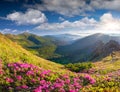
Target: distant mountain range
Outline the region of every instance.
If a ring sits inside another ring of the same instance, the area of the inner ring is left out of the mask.
[[[34,54],[38,56],[43,57],[43,58],[51,60],[55,62],[61,63],[63,64],[72,62],[73,63],[77,62],[92,61],[101,59],[108,55],[114,51],[119,51],[120,43],[120,37],[118,36],[111,36],[99,33],[88,36],[87,36],[83,38],[82,37],[78,35],[64,34],[56,35],[38,36],[33,34],[27,33],[21,33],[23,34],[16,35],[6,34],[6,38],[7,37],[13,41],[17,42],[19,44],[24,48],[30,51]]]
[[[38,56],[42,57],[46,59],[55,57],[59,56],[55,53],[55,51],[57,47],[57,46],[54,42],[53,40],[43,37],[39,36],[29,33],[21,33],[23,34],[14,35],[10,34],[6,34],[5,36],[13,41],[18,43],[20,45],[27,50],[28,50],[34,54]]]
[[[95,61],[105,57],[111,54],[113,54],[113,52],[120,51],[120,44],[117,42],[113,40],[110,40],[110,41],[106,43],[107,44],[102,43],[102,41],[97,44],[96,45],[96,46],[92,53],[90,57],[92,57],[90,59]]]
[[[6,37],[2,34],[0,32],[0,60],[2,60],[2,64],[5,65],[6,65],[6,63],[18,62],[22,62],[26,63],[33,64],[42,68],[47,69],[54,71],[60,72],[61,70],[61,72],[65,70],[60,68],[63,67],[62,65],[54,63],[55,62],[51,62],[40,57],[38,57],[34,55],[28,51],[26,50],[16,43],[12,41]]]
[[[50,58],[60,57],[60,55],[56,53],[55,54],[56,49],[58,46],[62,46],[67,45],[73,42],[75,38],[76,39],[77,39],[76,37],[78,36],[67,34],[56,35],[44,36],[37,36],[37,35],[26,32],[21,34],[16,35],[10,34],[5,34],[5,36],[15,42],[16,42],[24,48],[28,50],[34,54],[38,56],[42,57],[46,59],[52,59]]]
[[[57,35],[47,35],[43,37],[51,39],[55,42],[56,42],[57,45],[62,46],[67,45],[72,43],[76,40],[81,38],[83,37],[79,35],[65,34],[61,34]]]
[[[103,34],[97,33],[99,34],[94,34],[81,39],[76,40],[76,41],[69,45],[63,46],[59,46],[56,51],[56,53],[61,54],[63,56],[61,60],[62,62],[62,60],[68,62],[74,62],[72,63],[76,62],[89,61],[102,58],[103,57],[104,57],[109,54],[113,51],[119,50],[120,44],[119,46],[120,42],[119,41],[120,37],[115,37]],[[97,56],[95,55],[99,52],[94,52],[97,51],[98,48],[99,50],[101,51],[99,55]],[[60,63],[60,58],[58,59],[52,59],[56,61],[58,60]],[[116,48],[111,51],[108,50],[111,50],[112,48]],[[112,46],[110,45],[115,44]],[[101,48],[103,51],[100,50]],[[103,53],[105,54],[102,54]]]

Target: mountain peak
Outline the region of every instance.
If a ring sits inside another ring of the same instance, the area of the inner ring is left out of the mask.
[[[94,60],[97,59],[103,58],[109,55],[113,52],[120,51],[120,47],[119,43],[113,40],[111,40],[105,44],[101,45],[101,44],[98,45],[92,53],[93,57],[92,56],[91,60],[94,59]]]
[[[113,40],[111,40],[107,43],[106,43],[105,47],[110,49],[113,50],[117,51],[120,50],[120,46],[119,43]]]
[[[20,34],[24,35],[30,35],[32,33],[26,32],[24,32]]]
[[[90,36],[97,36],[99,37],[104,36],[108,36],[106,34],[100,33],[96,33]]]
[[[0,42],[0,58],[3,62],[4,63],[12,62],[23,61],[27,63],[36,65],[41,67],[45,69],[53,70],[53,71],[57,70],[62,72],[63,70],[60,68],[63,67],[63,66],[49,61],[44,59],[40,57],[38,57],[35,55],[26,50],[19,45],[18,44],[17,45],[15,41],[13,42],[6,36],[2,34],[0,34],[0,39],[1,37]],[[25,40],[27,39],[23,40],[24,41],[27,41]],[[22,42],[21,40],[19,41]],[[55,67],[50,67],[53,66]],[[26,42],[23,42],[24,43]]]

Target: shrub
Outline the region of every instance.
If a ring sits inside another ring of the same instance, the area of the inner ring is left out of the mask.
[[[66,65],[65,64],[65,68],[66,68],[74,72],[82,72],[84,70],[88,70],[93,67],[93,64],[89,62],[84,62],[86,63],[73,63],[75,64],[70,63]]]
[[[91,85],[95,83],[95,79],[93,79],[90,75],[84,74],[86,75],[76,75],[72,76],[68,75],[64,75],[56,73],[53,72],[49,70],[45,70],[41,68],[34,65],[20,62],[16,62],[18,63],[9,63],[5,65],[4,64],[3,70],[4,72],[2,76],[1,75],[0,87],[1,87],[0,89],[4,91],[4,92],[8,91],[6,92],[78,92],[82,89],[83,85],[84,87],[90,84],[92,84]]]

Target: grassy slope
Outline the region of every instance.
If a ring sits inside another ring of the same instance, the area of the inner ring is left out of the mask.
[[[29,52],[24,49],[16,43],[13,42],[1,34],[0,35],[0,58],[5,62],[3,63],[9,62],[13,62],[22,61],[34,64],[38,66],[40,66],[45,69],[49,69],[53,71],[60,72],[65,72],[66,70],[60,68],[64,68],[63,67],[62,65],[51,62],[36,56]]]
[[[18,35],[8,34],[6,34],[4,35],[13,41],[17,42],[18,43],[23,46],[27,47],[28,45],[28,47],[31,46],[32,46],[42,43],[50,42],[50,40],[48,39],[46,39],[42,37],[32,34],[28,33],[23,33]],[[31,36],[36,39],[36,40],[40,42],[41,43],[35,43],[34,40],[31,40],[27,38]]]
[[[111,55],[108,56],[104,58],[100,61],[93,63],[95,64],[95,68],[98,70],[103,70],[112,71],[119,70],[120,68],[120,52],[115,52],[115,56],[113,62],[112,59]]]
[[[47,59],[58,56],[55,52],[56,48],[56,46],[53,42],[53,41],[47,38],[41,37],[33,34],[27,33],[24,33],[17,35],[8,34],[4,35],[13,41],[16,42],[24,48],[30,51],[34,54],[43,58]]]

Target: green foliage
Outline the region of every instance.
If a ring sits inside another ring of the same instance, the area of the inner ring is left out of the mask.
[[[106,74],[112,71],[106,69],[104,70],[99,70],[97,71],[101,74]]]
[[[70,63],[69,59],[62,57],[62,55],[57,55],[57,57],[50,59],[49,60],[53,61],[53,62],[62,64],[66,64]]]
[[[47,38],[41,37],[33,34],[27,33],[22,33],[24,34],[15,35],[7,34],[6,37],[7,37],[13,41],[14,41],[21,45],[21,46],[29,51],[34,54],[43,58],[48,59],[55,57],[58,57],[58,54],[55,53],[55,51],[57,47],[53,41]]]
[[[5,64],[11,62],[15,62],[22,61],[27,62],[27,63],[36,65],[42,67],[42,68],[51,70],[56,71],[60,71],[61,74],[61,72],[63,73],[67,71],[63,69],[61,69],[61,68],[65,67],[59,64],[54,63],[41,58],[34,55],[28,51],[24,49],[16,43],[14,42],[13,42],[6,37],[4,35],[0,34],[0,60],[4,61],[3,62],[3,64]]]
[[[39,56],[45,58],[52,58],[55,54],[54,53],[56,49],[56,46],[53,44],[49,45],[42,45],[42,47],[38,49]]]
[[[87,70],[93,67],[93,64],[89,62],[84,62],[86,63],[76,63],[74,64],[70,63],[64,66],[66,67],[66,68],[74,72],[80,72],[84,70]]]
[[[51,74],[50,76],[46,76],[45,79],[47,81],[51,81],[52,84],[54,82],[60,73],[66,73],[70,71],[66,71],[66,69],[64,69],[64,66],[50,62],[34,55],[27,51],[17,44],[13,42],[1,34],[0,35],[0,61],[2,58],[2,65],[4,65],[5,73],[2,74],[6,77],[3,77],[0,73],[0,84],[4,84],[6,88],[4,89],[9,88],[6,86],[10,86],[10,83],[5,82],[5,79],[8,77],[15,79],[14,82],[15,80],[14,85],[12,82],[11,85],[13,85],[13,89],[14,87],[15,86],[20,86],[20,84],[26,84],[26,83],[31,86],[37,85],[32,83],[34,82],[29,81],[34,78],[32,77],[34,76],[28,77],[30,76],[26,76],[26,72],[17,72],[17,75],[21,75],[23,78],[22,82],[21,83],[18,79],[17,81],[14,75],[13,72],[13,71],[10,70],[14,68],[8,68],[6,65],[6,64],[11,62],[15,62],[20,61],[18,62],[24,61],[25,63],[32,64],[36,65],[48,70],[48,69],[54,71],[54,72],[58,72],[59,74],[55,75],[56,74]],[[120,76],[119,78],[120,71],[120,60],[113,62],[105,62],[99,61],[101,62],[95,62],[94,65],[97,67],[92,68],[93,66],[93,64],[92,63],[88,62],[82,63],[69,64],[65,65],[66,68],[74,72],[82,72],[84,73],[75,73],[76,75],[85,73],[84,72],[85,69],[86,70],[96,69],[97,72],[95,72],[92,74],[91,75],[95,80],[95,84],[86,86],[85,88],[81,89],[82,91],[80,92],[120,92]],[[51,52],[52,53],[53,50],[54,52],[54,48],[53,48],[46,44],[47,45],[43,45],[44,49],[44,50],[48,50],[47,52],[41,51],[41,53],[48,53],[49,56]],[[87,81],[85,81],[87,79],[85,79],[83,84],[84,85],[87,85],[85,84],[89,82]],[[34,53],[38,54],[40,53],[37,53],[33,50],[30,49],[30,51]],[[37,77],[35,77],[36,81],[36,82],[40,83],[39,82],[37,78]],[[2,92],[3,91],[0,85],[0,92]],[[39,74],[35,74],[35,76],[39,76]],[[69,86],[68,83],[66,88],[70,87]],[[86,78],[90,79],[91,78],[87,76]],[[37,73],[41,72],[39,71],[35,72]],[[21,92],[27,92],[22,90]],[[72,79],[71,83],[73,83],[74,84]],[[14,69],[15,71],[14,70],[15,74],[16,69]],[[21,70],[24,68],[20,68]],[[12,89],[10,89],[11,91],[12,92]],[[48,56],[44,56],[47,57],[49,57]],[[64,76],[60,77],[63,78],[63,77]],[[58,92],[58,91],[59,90],[55,91]],[[35,49],[38,47],[34,48]],[[47,49],[50,48],[52,49]],[[17,69],[19,70],[18,67]],[[32,67],[31,69],[33,70]],[[73,72],[72,74],[74,75]],[[39,46],[41,46],[40,44]],[[54,45],[52,46],[54,47]],[[114,72],[113,70],[114,68]],[[117,71],[118,69],[119,71]],[[86,72],[85,74],[87,74]],[[72,76],[71,78],[73,78]],[[79,78],[78,80],[80,80]],[[93,82],[92,80],[91,82]],[[85,86],[81,86],[83,87]],[[4,92],[6,92],[5,90]],[[50,50],[50,53],[49,52]],[[4,75],[5,74],[7,75]],[[81,81],[80,82],[81,84]]]
[[[77,92],[79,91],[84,87],[88,85],[93,85],[95,83],[95,79],[93,78],[89,75],[88,74],[82,75],[71,76],[66,74],[60,74],[53,72],[49,70],[45,70],[32,64],[29,64],[21,62],[16,62],[18,63],[9,63],[4,65],[4,67],[1,67],[3,72],[1,73],[0,77],[0,84],[2,91],[3,92]],[[41,86],[41,89],[37,89],[40,88]],[[71,89],[72,88],[74,89]],[[38,91],[35,91],[36,90]]]

